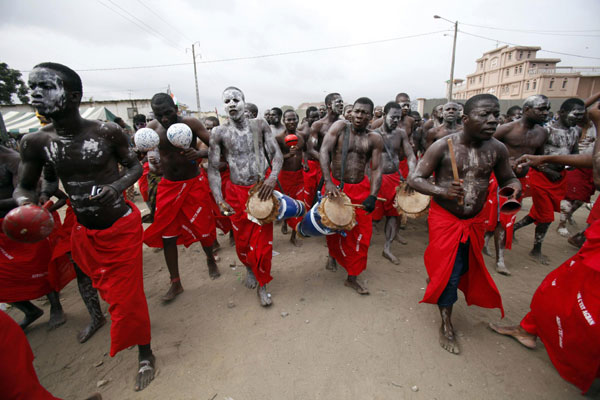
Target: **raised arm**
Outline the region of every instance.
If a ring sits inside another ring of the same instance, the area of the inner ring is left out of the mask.
[[[600,91],[591,96],[591,97],[585,100],[584,103],[585,108],[588,108],[600,99]]]
[[[409,174],[414,171],[417,164],[417,160],[413,149],[406,133],[403,129],[400,129],[400,134],[402,142],[402,147],[404,151],[405,156],[406,156],[409,169]],[[403,177],[406,179],[409,177]]]

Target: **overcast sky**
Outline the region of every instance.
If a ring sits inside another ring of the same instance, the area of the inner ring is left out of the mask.
[[[476,1],[337,1],[177,0],[164,1],[150,0],[21,0],[0,2],[0,61],[24,72],[43,61],[60,62],[80,72],[84,87],[84,98],[107,99],[148,98],[170,86],[178,100],[196,109],[193,68],[191,64],[171,67],[96,71],[83,70],[192,63],[191,43],[198,40],[198,81],[202,111],[221,109],[221,92],[228,85],[238,86],[245,92],[246,100],[257,104],[261,111],[267,107],[289,105],[296,107],[303,101],[321,101],[328,92],[339,91],[347,103],[361,96],[370,96],[376,104],[384,104],[402,90],[412,97],[445,97],[445,82],[449,77],[453,32],[432,32],[454,29],[452,24],[432,17],[435,13],[451,20],[459,19],[459,30],[502,41],[523,45],[538,45],[543,49],[589,57],[585,58],[540,52],[538,56],[561,58],[564,66],[600,66],[600,1]],[[498,45],[493,41],[458,33],[455,78],[462,78],[475,70],[475,59]],[[208,63],[203,62],[371,42],[429,33],[423,36],[343,48],[245,60]],[[511,30],[552,31],[546,34]],[[475,27],[466,24],[482,25],[504,30]]]

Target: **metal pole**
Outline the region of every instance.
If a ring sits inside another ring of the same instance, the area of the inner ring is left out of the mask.
[[[451,65],[450,78],[448,94],[448,102],[452,101],[453,91],[453,87],[455,59],[456,44],[457,38],[458,21],[456,21],[454,25],[454,38],[453,43],[452,58]]]
[[[201,109],[200,105],[199,90],[198,85],[197,70],[195,52],[194,44],[192,44],[192,51],[194,67],[195,86],[196,92],[196,99],[197,103],[198,117],[200,117],[200,113]]]

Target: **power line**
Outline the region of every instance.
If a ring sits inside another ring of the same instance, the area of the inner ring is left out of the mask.
[[[503,28],[472,24],[465,23],[460,21],[461,26],[462,25],[481,28],[495,30],[508,31],[529,33],[550,34],[575,33],[600,32],[600,29],[580,30],[531,30],[523,29]],[[591,37],[596,37],[596,35],[591,35]],[[579,36],[577,35],[571,35],[574,36]],[[587,36],[586,34],[582,36]]]
[[[487,37],[459,30],[459,32],[467,35],[483,39],[492,41],[509,45],[514,46],[524,46],[522,45],[509,42],[497,39]],[[542,49],[540,51],[546,52],[554,54],[563,55],[582,58],[600,60],[600,57],[585,56],[576,54],[560,52]]]
[[[184,34],[176,27],[171,24],[163,18],[160,14],[156,12],[148,6],[142,1],[141,0],[137,0],[138,4],[139,3],[145,8],[160,19],[166,24],[170,26],[175,31],[188,42],[193,42],[193,40],[188,38],[185,34]]]
[[[392,38],[369,41],[349,44],[316,48],[292,51],[272,53],[250,56],[197,61],[198,64],[205,64],[222,63],[235,61],[248,60],[273,57],[316,52],[345,48],[356,47],[389,42],[418,37],[433,35],[449,31],[448,29],[436,31]],[[94,72],[103,71],[126,70],[133,70],[159,68],[193,65],[192,61],[183,63],[178,63],[155,65],[136,66],[124,67],[99,68],[87,69],[75,69],[79,72]],[[30,72],[30,70],[21,70],[22,73]]]

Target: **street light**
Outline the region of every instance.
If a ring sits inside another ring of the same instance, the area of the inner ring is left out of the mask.
[[[452,54],[450,77],[448,96],[447,95],[448,102],[452,101],[454,74],[455,56],[456,44],[458,25],[458,21],[454,22],[438,15],[433,15],[434,19],[442,19],[453,24],[454,24],[454,34]]]

